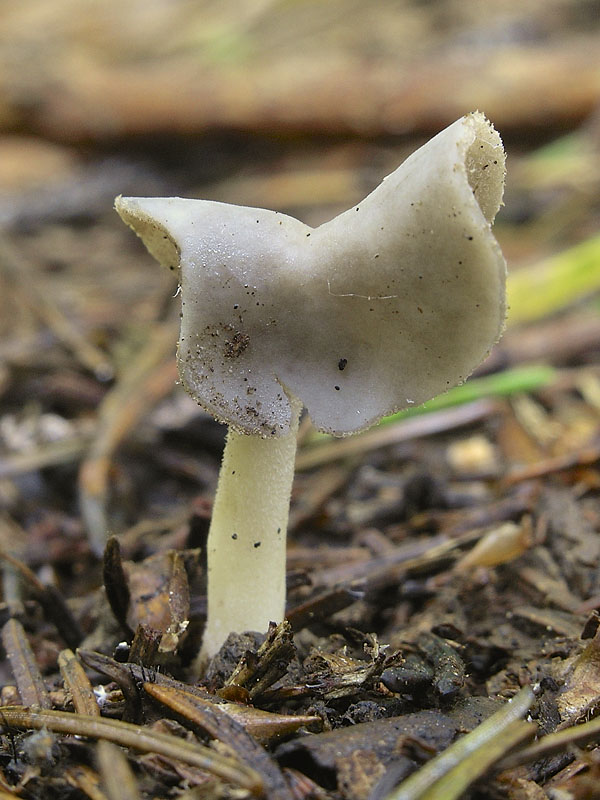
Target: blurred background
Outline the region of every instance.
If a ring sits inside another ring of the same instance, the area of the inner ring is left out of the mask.
[[[484,111],[502,134],[508,153],[508,183],[496,231],[509,263],[511,312],[506,336],[483,372],[524,365],[598,366],[600,257],[600,2],[595,0],[386,0],[371,3],[342,0],[5,0],[0,3],[0,444],[0,499],[25,527],[44,519],[37,560],[47,557],[47,538],[70,531],[85,551],[85,529],[102,549],[110,491],[117,497],[109,513],[110,529],[121,530],[135,523],[140,509],[179,502],[182,478],[211,493],[216,466],[181,452],[174,430],[184,430],[187,442],[218,453],[223,437],[173,385],[178,310],[172,276],[163,273],[111,209],[115,194],[184,195],[280,209],[315,226],[360,199],[424,140],[473,108]],[[575,426],[571,405],[564,420],[546,428],[539,446],[550,455],[587,443],[598,423],[598,374],[591,370]],[[150,461],[161,477],[160,488],[145,489]],[[150,455],[147,448],[167,429],[172,437]],[[534,415],[554,413],[547,398]]]

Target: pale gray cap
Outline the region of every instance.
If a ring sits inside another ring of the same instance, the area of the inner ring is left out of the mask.
[[[177,198],[117,198],[116,209],[161,264],[179,270],[183,312],[178,357],[181,381],[199,404],[218,419],[243,432],[268,436],[286,433],[290,425],[290,393],[302,399],[317,429],[339,435],[355,433],[396,410],[419,404],[461,382],[478,366],[502,333],[505,315],[505,261],[490,228],[502,200],[506,159],[500,137],[483,114],[476,112],[455,122],[414,153],[359,204],[315,229],[278,212],[206,201]]]

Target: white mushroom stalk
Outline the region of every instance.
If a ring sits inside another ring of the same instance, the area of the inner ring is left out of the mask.
[[[278,212],[206,201],[175,198],[117,198],[116,209],[162,265],[179,270],[182,299],[182,321],[178,353],[179,371],[184,386],[203,408],[230,426],[208,540],[208,618],[202,653],[210,657],[231,631],[266,630],[269,621],[280,622],[284,615],[285,533],[293,473],[296,425],[302,404],[319,430],[343,437],[368,427],[389,413],[426,400],[463,381],[484,358],[503,331],[505,312],[505,262],[490,227],[502,201],[505,158],[500,136],[479,112],[462,117],[417,151],[360,203],[315,229]]]

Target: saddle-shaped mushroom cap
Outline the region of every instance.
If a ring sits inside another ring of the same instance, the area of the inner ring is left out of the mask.
[[[504,181],[504,153],[500,137],[483,115],[477,112],[459,119],[414,153],[361,202],[334,219],[314,229],[286,215],[267,210],[179,198],[117,198],[116,209],[163,265],[180,269],[183,311],[178,356],[181,382],[202,407],[240,432],[275,437],[289,432],[291,421],[289,393],[303,401],[317,429],[341,436],[366,428],[387,414],[428,399],[465,380],[503,332],[505,263],[490,226],[501,204]]]

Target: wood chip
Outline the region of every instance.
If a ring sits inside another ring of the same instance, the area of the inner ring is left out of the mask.
[[[90,681],[74,653],[70,649],[62,650],[58,657],[58,665],[66,688],[70,693],[76,713],[94,716],[100,716],[100,710]]]

